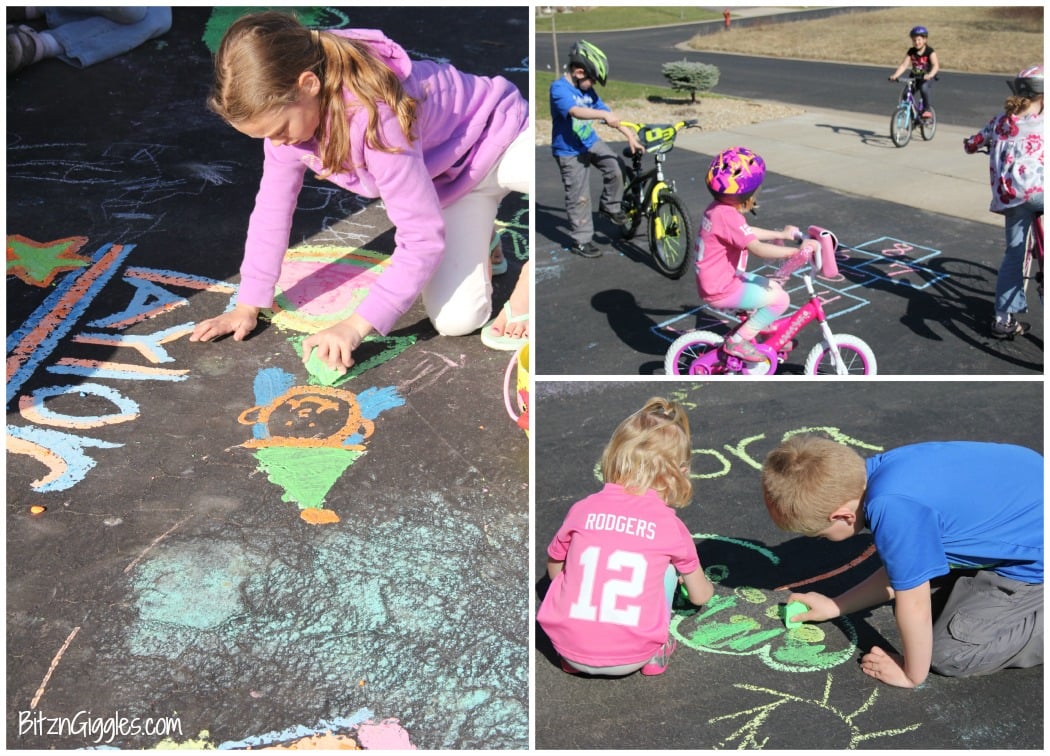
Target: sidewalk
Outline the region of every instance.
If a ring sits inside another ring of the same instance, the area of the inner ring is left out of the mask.
[[[939,126],[933,141],[923,141],[917,129],[911,143],[903,148],[896,148],[889,137],[890,115],[883,118],[843,111],[812,109],[796,116],[715,132],[688,130],[678,137],[677,147],[712,155],[727,147],[740,144],[757,151],[765,160],[769,170],[830,189],[900,204],[971,221],[1000,225],[1000,217],[988,211],[989,193],[986,156],[966,155],[962,149],[962,140],[972,132],[957,126]]]

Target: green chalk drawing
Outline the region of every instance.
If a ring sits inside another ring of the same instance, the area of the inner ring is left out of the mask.
[[[281,10],[294,13],[304,25],[317,29],[345,27],[349,21],[348,17],[336,9],[319,7],[257,7],[246,6],[242,7],[218,7],[214,9],[206,24],[202,39],[213,54],[217,51],[222,38],[229,26],[238,18],[249,13],[267,10]]]
[[[863,732],[859,723],[864,714],[872,709],[879,695],[879,688],[874,689],[862,705],[851,711],[831,704],[833,677],[828,672],[822,697],[810,699],[751,684],[734,684],[734,688],[771,696],[773,701],[740,711],[708,719],[710,725],[742,719],[744,723],[719,742],[715,748],[756,749],[772,748],[794,750],[801,744],[784,742],[785,738],[791,735],[789,722],[805,720],[811,725],[819,715],[842,724],[842,742],[805,743],[810,747],[827,749],[842,748],[853,750],[870,741],[881,738],[898,736],[920,728],[921,722],[869,732]],[[818,729],[824,737],[829,739],[837,735],[828,726]],[[783,721],[774,724],[770,722],[771,716],[781,710]]]
[[[754,654],[769,667],[781,671],[803,672],[828,669],[843,663],[855,655],[858,640],[855,628],[849,618],[839,618],[834,624],[844,632],[845,638],[835,632],[831,637],[820,627],[809,625],[791,629],[781,625],[778,603],[775,598],[758,588],[741,585],[730,593],[718,592],[703,608],[673,614],[670,632],[685,646],[700,652],[745,656]],[[694,539],[700,542],[713,540],[734,545],[759,556],[775,568],[780,559],[768,549],[749,541],[710,534],[694,534]],[[729,577],[729,566],[716,564],[705,566],[705,574],[717,585]]]
[[[363,341],[357,352],[366,353],[373,344],[381,347],[379,352],[355,364],[344,374],[340,374],[323,363],[317,356],[314,349],[305,367],[310,376],[309,383],[313,385],[337,386],[350,380],[369,370],[385,363],[398,356],[416,342],[417,337],[413,335],[399,336],[381,336],[377,334],[371,334]],[[302,357],[302,342],[305,336],[297,336],[289,339],[300,358]]]
[[[275,447],[257,449],[255,455],[260,467],[267,475],[270,482],[284,490],[283,501],[297,504],[301,509],[322,507],[327,494],[338,479],[365,452],[327,448]]]

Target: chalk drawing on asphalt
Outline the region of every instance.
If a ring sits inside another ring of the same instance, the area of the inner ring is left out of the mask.
[[[169,737],[152,746],[154,750],[192,749],[201,750],[246,750],[269,749],[322,750],[415,750],[416,746],[411,743],[410,735],[397,718],[386,718],[378,722],[374,721],[374,715],[365,707],[351,715],[322,720],[311,726],[298,725],[234,741],[217,742],[208,730],[200,731],[196,738],[184,739]]]
[[[282,501],[297,503],[303,520],[316,524],[339,522],[338,516],[330,510],[324,510],[325,497],[343,473],[366,452],[366,440],[374,434],[376,418],[385,411],[403,405],[404,400],[394,387],[368,389],[358,394],[332,386],[297,386],[295,376],[277,367],[260,370],[254,381],[255,405],[241,413],[238,422],[252,427],[253,437],[240,446],[252,450],[262,472],[266,474],[269,481],[283,490]]]
[[[829,320],[857,311],[872,304],[865,290],[874,286],[900,286],[922,291],[950,277],[947,273],[937,271],[930,266],[931,261],[940,256],[942,251],[885,236],[864,242],[854,247],[840,244],[836,257],[840,275],[835,281],[819,277],[813,281]],[[669,342],[690,330],[716,330],[727,325],[734,326],[740,322],[734,314],[702,304],[683,313],[653,325],[650,332]],[[790,315],[807,296],[799,274],[795,273],[792,278],[800,283],[794,286],[784,285],[793,300],[786,314]],[[770,275],[776,270],[768,265],[754,269],[758,275]]]
[[[854,749],[868,746],[870,741],[897,736],[919,729],[921,722],[871,731],[864,731],[861,726],[863,716],[872,710],[879,696],[879,689],[875,688],[860,706],[851,710],[832,702],[833,675],[828,671],[822,693],[819,697],[809,698],[778,691],[768,687],[739,683],[732,685],[736,689],[766,696],[772,699],[733,713],[713,717],[707,722],[714,726],[726,721],[740,723],[738,728],[717,743],[715,749],[793,749],[816,746],[813,742],[805,741],[805,732],[821,732],[821,741],[818,747]],[[797,736],[796,742],[784,742],[793,736]],[[799,727],[798,722],[806,722],[805,727]]]
[[[736,585],[730,589],[722,589],[702,608],[672,614],[671,634],[687,647],[699,652],[739,656],[756,656],[768,667],[777,671],[806,672],[830,669],[852,658],[856,652],[858,639],[855,627],[846,616],[823,626],[807,623],[792,629],[786,628],[780,619],[779,606],[788,594],[777,595],[758,588]],[[716,541],[732,546],[737,557],[725,564],[705,564],[705,574],[716,586],[725,583],[736,565],[757,559],[763,561],[760,569],[773,570],[779,565],[780,558],[768,549],[750,541],[711,534],[695,534],[694,539],[700,541],[701,562],[703,553],[703,541]]]
[[[7,275],[13,275],[28,285],[43,288],[50,287],[58,273],[89,267],[93,260],[79,254],[79,250],[89,241],[86,237],[71,237],[45,242],[38,242],[21,235],[7,235],[6,244]]]

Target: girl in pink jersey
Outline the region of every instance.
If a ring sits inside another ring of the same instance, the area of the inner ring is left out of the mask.
[[[298,196],[307,170],[363,197],[380,198],[396,230],[394,255],[363,301],[347,319],[303,340],[304,363],[314,348],[329,367],[344,373],[354,363],[352,353],[373,330],[386,335],[420,295],[435,329],[443,335],[464,335],[481,327],[490,318],[492,293],[489,242],[500,199],[510,191],[529,192],[534,149],[527,135],[528,103],[509,80],[468,75],[445,63],[411,60],[402,48],[377,30],[311,31],[286,13],[266,12],[242,17],[229,28],[216,56],[214,89],[208,105],[238,131],[264,141],[263,177],[249,224],[236,307],[197,325],[190,341],[205,341],[229,334],[238,342],[253,332],[260,309],[272,306]]]
[[[758,190],[764,178],[766,164],[759,155],[744,147],[734,147],[721,152],[713,159],[706,177],[706,184],[714,199],[704,212],[696,247],[696,272],[699,295],[708,305],[720,309],[739,309],[753,311],[750,317],[726,337],[724,349],[729,354],[747,361],[759,362],[765,359],[751,341],[786,311],[790,303],[788,294],[777,282],[746,271],[748,253],[765,258],[786,258],[798,253],[798,249],[771,243],[777,240],[792,241],[799,232],[798,227],[786,226],[778,232],[750,226],[742,213],[756,209]],[[811,244],[816,251],[816,242],[809,240],[803,244]]]
[[[602,455],[603,489],[573,505],[548,548],[548,573],[552,581],[536,618],[562,658],[564,671],[613,676],[627,675],[639,670],[645,675],[662,675],[677,644],[668,634],[672,601],[678,582],[684,583],[691,603],[703,606],[715,591],[703,572],[692,536],[671,507],[686,507],[692,495],[689,467],[691,448],[688,419],[682,405],[655,397],[619,425]]]

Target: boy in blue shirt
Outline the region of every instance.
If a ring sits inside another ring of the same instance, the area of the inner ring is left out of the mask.
[[[1043,664],[1043,457],[1038,453],[1016,445],[970,442],[936,442],[908,445],[864,460],[850,447],[819,437],[797,436],[780,445],[766,458],[762,471],[763,491],[770,516],[780,529],[839,542],[869,528],[884,566],[864,581],[833,599],[818,593],[792,594],[787,601],[802,601],[810,611],[794,616],[795,621],[824,621],[893,600],[903,655],[873,647],[862,659],[863,672],[892,686],[913,687],[923,683],[930,670],[948,676],[961,677],[985,674],[1009,667],[1027,667]],[[933,617],[930,581],[954,568],[976,570],[973,577],[958,577],[939,616]]]
[[[634,131],[620,124],[620,120],[601,99],[594,89],[594,83],[605,85],[608,71],[607,58],[600,49],[584,40],[579,40],[571,48],[565,75],[550,85],[550,107],[552,118],[552,153],[559,166],[564,187],[566,208],[573,244],[569,251],[584,257],[597,258],[603,253],[594,243],[589,180],[589,166],[594,165],[602,172],[603,188],[599,204],[600,211],[618,225],[623,225],[626,219],[621,209],[623,186],[620,164],[615,154],[598,136],[592,121],[600,120],[617,129],[626,137],[632,152],[643,149]]]

